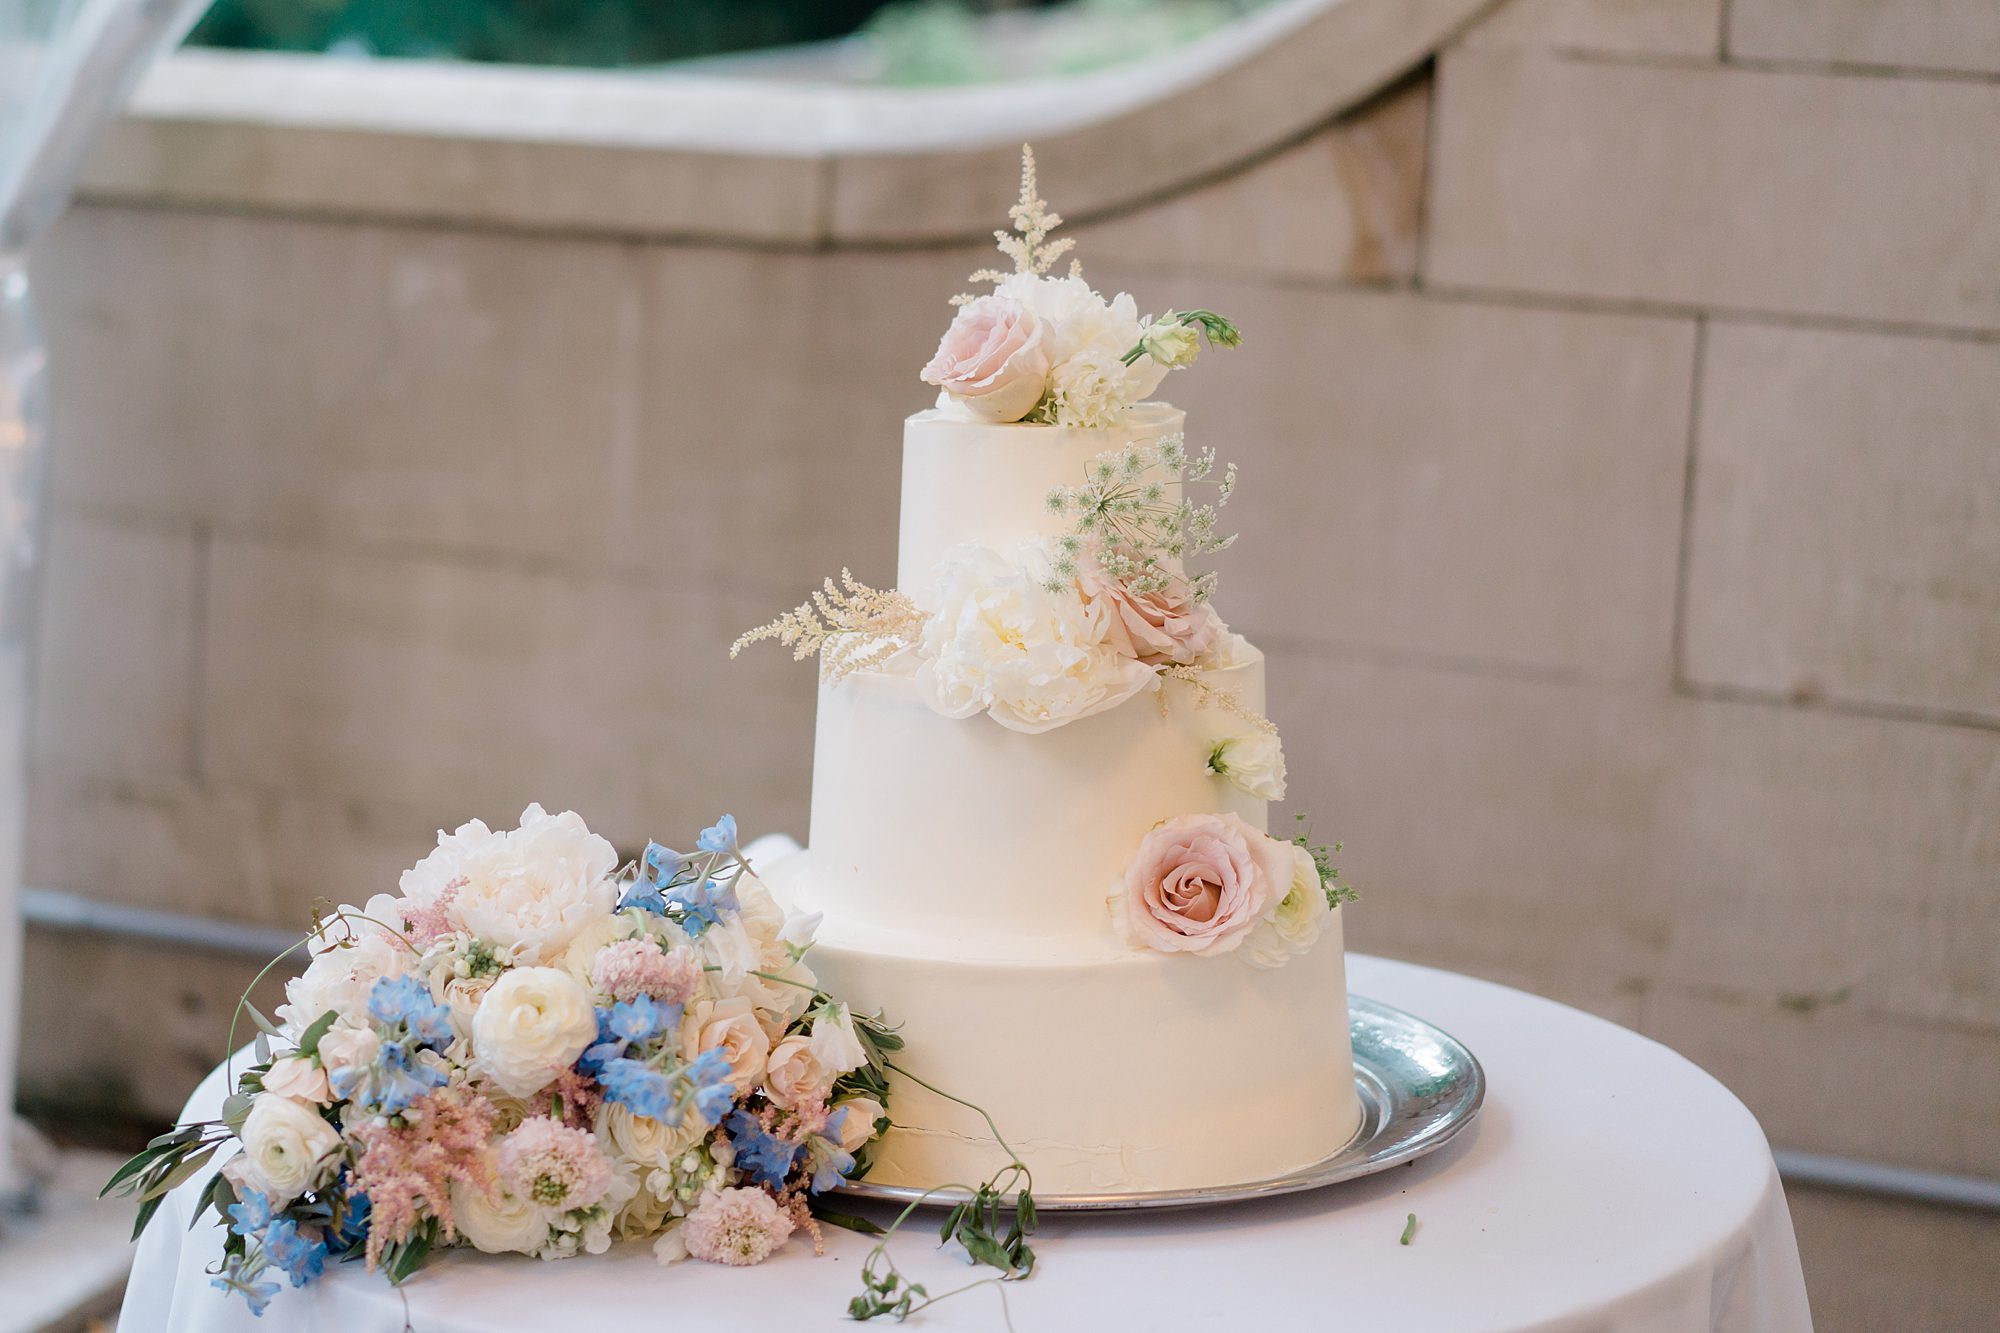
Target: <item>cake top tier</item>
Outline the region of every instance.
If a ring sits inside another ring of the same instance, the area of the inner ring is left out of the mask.
[[[1212,344],[1235,347],[1241,339],[1233,324],[1211,311],[1197,310],[1142,317],[1131,294],[1103,297],[1085,281],[1079,262],[1072,258],[1063,277],[1050,272],[1074,246],[1073,238],[1049,239],[1062,220],[1039,196],[1033,153],[1024,146],[1020,201],[1009,211],[1015,230],[995,232],[998,247],[1014,264],[1014,272],[980,269],[969,280],[994,285],[988,295],[962,294],[952,300],[959,311],[921,377],[939,388],[938,410],[961,420],[991,424],[1020,423],[1079,428],[1110,428],[1145,405],[1169,371],[1193,363],[1205,338]]]
[[[912,415],[905,423],[897,586],[922,604],[928,604],[937,567],[947,551],[969,541],[1003,552],[1024,541],[1051,538],[1071,528],[1072,518],[1049,507],[1049,492],[1082,481],[1099,454],[1155,442],[1181,432],[1184,414],[1166,404],[1147,402],[1128,409],[1114,426],[1096,429],[1000,424],[970,420],[941,408]],[[1180,499],[1178,479],[1163,483],[1168,503]]]

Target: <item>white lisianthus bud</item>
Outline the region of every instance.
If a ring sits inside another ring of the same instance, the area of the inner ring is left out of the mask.
[[[313,1107],[295,1098],[267,1092],[254,1099],[241,1131],[244,1152],[230,1163],[231,1181],[265,1195],[277,1208],[289,1203],[306,1191],[324,1182],[342,1142],[339,1132]]]
[[[296,1098],[317,1105],[325,1105],[333,1100],[326,1071],[310,1059],[298,1056],[287,1056],[274,1061],[261,1080],[265,1091]]]
[[[553,967],[524,967],[507,972],[488,989],[473,1017],[473,1044],[479,1066],[507,1092],[517,1097],[532,1097],[575,1061],[596,1037],[597,1023],[590,992],[563,970]]]
[[[1225,738],[1215,743],[1209,755],[1206,771],[1223,777],[1249,795],[1267,801],[1281,801],[1285,796],[1286,767],[1280,738],[1275,731],[1260,730],[1248,734]]]
[[[823,1009],[815,1019],[810,1034],[810,1045],[813,1056],[822,1067],[836,1075],[849,1072],[866,1064],[867,1056],[853,1025],[851,1014],[844,1004],[832,1004]]]
[[[1194,363],[1200,349],[1199,336],[1196,329],[1176,319],[1163,319],[1147,324],[1141,335],[1141,345],[1145,351],[1157,364],[1170,368],[1180,368]]]

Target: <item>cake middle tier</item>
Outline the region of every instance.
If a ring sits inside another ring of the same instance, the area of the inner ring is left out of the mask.
[[[1172,679],[1109,710],[1039,734],[1021,734],[984,717],[950,719],[928,708],[910,676],[864,671],[820,686],[810,831],[814,868],[814,909],[888,942],[954,940],[992,957],[1052,956],[1055,951],[1094,952],[1110,934],[1107,899],[1146,833],[1159,821],[1191,812],[1233,812],[1260,829],[1266,827],[1266,805],[1206,770],[1216,741],[1248,732],[1252,725],[1227,710],[1201,704],[1192,688]],[[1209,673],[1209,682],[1258,715],[1264,708],[1264,660],[1246,647],[1238,664]]]

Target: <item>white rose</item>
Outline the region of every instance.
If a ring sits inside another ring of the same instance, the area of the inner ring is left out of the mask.
[[[966,717],[983,710],[1009,729],[1034,734],[1112,708],[1157,682],[1154,671],[1108,645],[1108,622],[1073,587],[1056,593],[1046,588],[1047,555],[1031,545],[1019,548],[1011,560],[975,543],[952,549],[940,564],[936,614],[926,623],[921,646],[924,662],[915,676],[919,693],[933,710],[950,717]]]
[[[340,1133],[310,1105],[291,1097],[268,1092],[254,1098],[241,1132],[243,1151],[232,1163],[231,1179],[267,1196],[276,1207],[286,1205],[303,1193],[323,1183],[329,1175],[342,1144]]]
[[[818,1059],[809,1038],[794,1035],[781,1041],[771,1050],[764,1081],[765,1090],[776,1105],[790,1109],[803,1103],[824,1101],[836,1075]]]
[[[311,1059],[299,1056],[287,1056],[275,1060],[261,1080],[265,1091],[316,1105],[325,1105],[333,1100],[326,1071]]]
[[[855,1030],[850,1012],[844,1004],[834,1004],[823,1010],[815,1020],[811,1030],[810,1039],[814,1057],[836,1076],[861,1067],[867,1060],[866,1052]]]
[[[840,1103],[836,1110],[844,1110],[845,1114],[840,1127],[839,1146],[842,1151],[852,1154],[860,1149],[874,1136],[876,1123],[886,1114],[883,1106],[874,1098],[864,1096]]]
[[[1279,735],[1275,731],[1259,730],[1247,734],[1225,738],[1215,743],[1210,754],[1206,771],[1222,776],[1239,789],[1256,798],[1268,801],[1283,801],[1286,788],[1286,766]]]
[[[524,810],[518,830],[496,833],[477,820],[439,837],[439,847],[402,878],[404,896],[424,905],[448,900],[449,917],[469,933],[490,943],[514,948],[516,959],[529,963],[559,959],[578,934],[615,910],[617,854],[610,842],[592,833],[574,811],[550,816],[538,803]]]
[[[769,1039],[757,1019],[752,1003],[742,996],[727,999],[698,1001],[689,1011],[683,1026],[683,1057],[691,1061],[708,1049],[720,1048],[730,1067],[730,1082],[740,1094],[754,1089],[763,1079],[770,1050]]]
[[[416,958],[405,944],[386,933],[363,925],[352,940],[338,946],[315,942],[313,960],[301,974],[286,983],[286,1003],[277,1010],[288,1036],[295,1038],[330,1010],[359,1020],[365,1013],[368,994],[377,979],[402,975]]]
[[[1257,925],[1246,941],[1246,954],[1252,963],[1261,967],[1281,966],[1294,956],[1305,953],[1317,941],[1332,913],[1312,855],[1304,847],[1294,846],[1292,879],[1289,890],[1262,922]]]
[[[453,1180],[448,1191],[456,1229],[474,1248],[487,1253],[536,1253],[548,1239],[549,1226],[544,1211],[530,1199],[508,1193],[496,1183],[490,1192]]]
[[[336,1025],[321,1036],[318,1048],[318,1058],[324,1072],[329,1078],[344,1071],[363,1068],[373,1063],[380,1050],[380,1037],[372,1028]]]
[[[480,1003],[473,1020],[473,1045],[479,1066],[502,1088],[516,1097],[531,1097],[571,1065],[596,1038],[597,1023],[589,991],[562,970],[550,967],[527,967],[510,970],[494,983]]]

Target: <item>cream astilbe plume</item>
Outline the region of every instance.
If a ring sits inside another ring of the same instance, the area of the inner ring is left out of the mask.
[[[832,578],[795,609],[740,636],[731,647],[732,659],[750,644],[771,639],[792,648],[795,661],[818,655],[824,679],[835,682],[850,674],[877,666],[920,639],[926,616],[903,592],[873,588],[856,580],[849,570],[842,568],[839,587]]]
[[[1047,238],[1064,221],[1060,215],[1050,210],[1039,194],[1036,163],[1031,146],[1023,144],[1020,197],[1009,213],[1017,234],[997,229],[994,234],[998,248],[1013,261],[1016,274],[1044,275],[1075,246],[1075,238],[1067,237],[1052,241]],[[999,283],[1009,275],[995,269],[982,269],[970,275],[969,281]],[[969,294],[962,294],[952,299],[952,305],[962,305],[976,299]],[[1081,277],[1081,264],[1072,259],[1070,275]]]
[[[1235,717],[1264,733],[1275,735],[1279,730],[1270,719],[1245,705],[1237,691],[1213,683],[1205,669],[1197,665],[1165,665],[1160,673],[1163,678],[1178,681],[1186,685],[1194,695],[1197,707],[1216,709]],[[1169,713],[1169,702],[1164,689],[1159,696],[1159,707],[1163,717]]]

